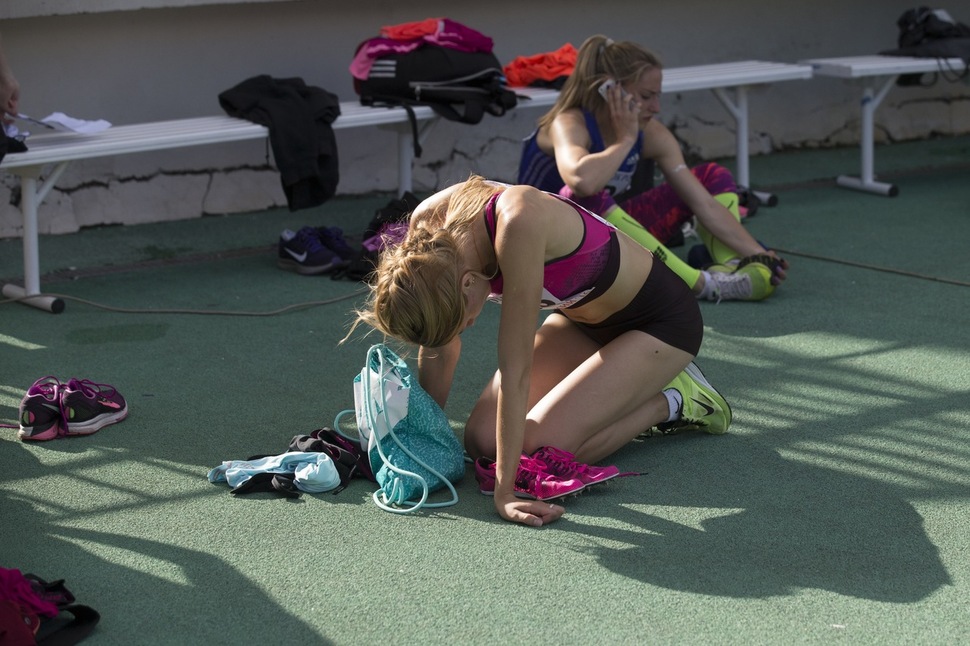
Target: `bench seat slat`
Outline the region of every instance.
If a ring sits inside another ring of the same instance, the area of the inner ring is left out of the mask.
[[[391,108],[364,106],[357,102],[341,102],[341,115],[332,123],[334,130],[359,127],[402,123],[407,121],[407,113],[404,108],[396,107]],[[427,106],[415,106],[413,109],[417,120],[428,120],[435,116],[434,110]]]
[[[663,92],[672,92],[752,85],[810,78],[812,74],[811,66],[757,61],[743,61],[737,62],[683,67],[664,70]]]
[[[930,58],[915,58],[872,55],[829,58],[809,59],[801,62],[813,66],[815,74],[843,78],[858,78],[870,76],[887,76],[911,73],[926,73],[941,70],[963,70],[966,64],[959,58],[942,59]]]
[[[34,134],[27,139],[28,152],[8,154],[0,164],[0,168],[11,169],[128,153],[145,152],[198,145],[260,139],[268,136],[268,129],[261,125],[229,116],[211,116],[129,125],[118,125],[97,133],[51,132],[34,130]],[[362,105],[358,102],[342,102],[341,114],[332,125],[334,130],[367,126],[375,126],[406,122],[406,111],[402,108],[376,108]],[[414,109],[417,120],[427,120],[434,116],[433,110],[425,106],[419,106]]]
[[[28,149],[26,153],[10,154],[5,157],[0,167],[9,169],[126,153],[144,152],[196,145],[265,138],[268,132],[265,127],[232,117],[213,116],[133,125],[120,125],[95,133],[42,132],[33,135],[27,139]]]

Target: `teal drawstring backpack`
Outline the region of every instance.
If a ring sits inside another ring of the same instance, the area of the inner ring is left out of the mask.
[[[342,411],[335,417],[334,428],[347,438],[358,442],[367,455],[379,488],[373,495],[373,500],[381,509],[394,513],[409,513],[424,508],[448,507],[458,502],[458,496],[454,486],[463,476],[465,469],[464,452],[442,409],[427,392],[422,389],[403,360],[383,344],[375,344],[368,350],[364,367],[353,381],[355,409]],[[341,419],[352,412],[356,415],[357,436],[345,434],[340,425]],[[450,492],[450,499],[442,502],[428,502],[429,494],[445,488]]]

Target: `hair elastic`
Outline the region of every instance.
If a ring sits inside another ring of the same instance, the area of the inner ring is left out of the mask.
[[[597,57],[602,57],[605,52],[606,48],[614,44],[614,41],[610,38],[606,38],[604,42],[600,44],[597,50]]]

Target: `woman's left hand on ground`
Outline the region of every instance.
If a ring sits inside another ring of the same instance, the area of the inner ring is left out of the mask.
[[[563,515],[565,511],[564,507],[548,502],[533,500],[523,500],[511,495],[506,501],[497,497],[495,503],[500,515],[505,519],[513,522],[517,522],[535,527],[539,527],[555,521]]]

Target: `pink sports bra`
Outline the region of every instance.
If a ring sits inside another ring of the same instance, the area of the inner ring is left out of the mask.
[[[563,309],[577,305],[604,282],[609,286],[615,278],[618,261],[610,262],[614,248],[618,248],[615,227],[600,217],[567,199],[552,193],[547,193],[573,207],[584,223],[584,236],[578,247],[569,254],[547,261],[544,266],[543,293],[539,309]],[[489,236],[494,248],[496,232],[496,217],[495,204],[501,192],[493,195],[486,204],[484,215]],[[500,271],[490,282],[491,292],[489,299],[500,303],[504,281]]]

